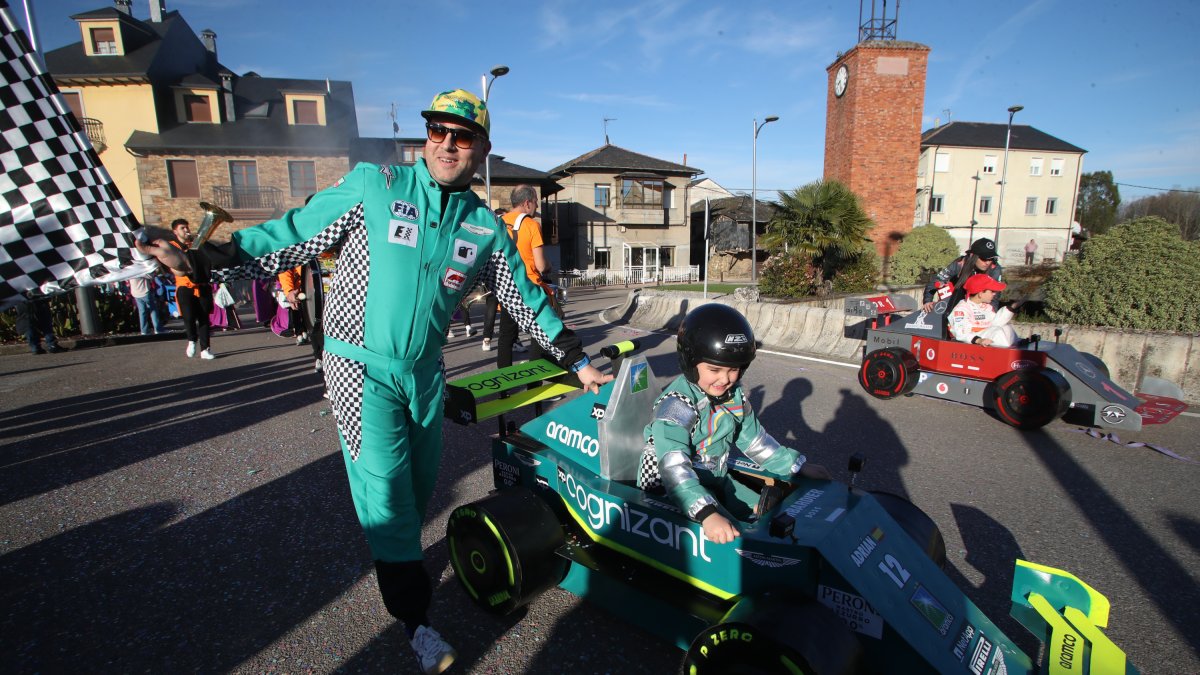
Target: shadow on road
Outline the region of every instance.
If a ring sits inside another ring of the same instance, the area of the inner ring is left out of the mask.
[[[319,619],[321,612],[366,611],[374,608],[340,607],[333,601],[370,570],[370,559],[351,506],[340,453],[333,453],[201,513],[183,514],[176,503],[160,503],[127,511],[63,533],[0,557],[4,612],[0,628],[0,659],[11,672],[229,672],[305,621]],[[281,664],[284,670],[295,669],[296,664]]]
[[[0,448],[0,504],[6,504],[76,483],[177,449],[219,437],[256,424],[275,415],[287,413],[319,401],[324,388],[309,368],[309,359],[299,358],[273,363],[224,368],[147,385],[132,386],[18,408],[0,415],[1,436],[26,436]],[[254,415],[229,414],[246,406],[253,406]]]
[[[1148,598],[1152,598],[1161,611],[1162,618],[1182,636],[1185,644],[1200,645],[1200,607],[1195,602],[1195,570],[1187,568],[1159,543],[1085,467],[1078,463],[1064,447],[1046,433],[1027,433],[1028,447],[1075,504],[1075,511],[1089,519],[1092,529],[1114,554]],[[1196,525],[1194,521],[1175,519],[1171,523],[1177,528],[1190,529],[1189,542],[1196,548]],[[1114,610],[1120,613],[1120,602],[1114,601]],[[1183,591],[1190,587],[1194,592]]]

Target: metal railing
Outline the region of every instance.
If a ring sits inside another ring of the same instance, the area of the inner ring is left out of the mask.
[[[98,119],[85,117],[80,120],[86,135],[93,146],[97,154],[103,153],[107,147],[103,123]]]
[[[558,284],[566,288],[589,286],[594,287],[602,286],[659,283],[693,283],[699,281],[699,265],[662,267],[652,266],[628,266],[624,268],[585,270],[568,270],[558,274]]]
[[[247,187],[213,186],[213,201],[216,205],[228,210],[277,210],[283,207],[282,189],[275,187]]]

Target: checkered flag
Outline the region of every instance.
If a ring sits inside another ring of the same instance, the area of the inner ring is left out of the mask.
[[[100,161],[91,144],[31,49],[25,34],[15,22],[5,0],[0,0],[0,209],[0,308],[17,303],[23,294],[51,294],[94,283],[105,283],[144,274],[154,268],[154,263],[135,251],[132,232],[139,226]]]

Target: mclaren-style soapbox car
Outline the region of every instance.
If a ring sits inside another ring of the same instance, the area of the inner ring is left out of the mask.
[[[570,376],[548,361],[534,361],[449,382],[446,417],[463,424],[500,418],[492,446],[496,490],[483,499],[457,507],[449,517],[447,537],[452,565],[460,585],[475,603],[492,613],[510,613],[557,585],[686,650],[683,673],[922,673],[1137,672],[1101,631],[1109,616],[1105,598],[1066,572],[1017,560],[1011,595],[1015,617],[1049,646],[1040,664],[1019,649],[944,573],[945,545],[936,524],[914,505],[895,495],[869,492],[840,482],[795,478],[791,483],[773,484],[744,456],[733,461],[738,472],[762,489],[756,519],[739,525],[742,535],[730,544],[716,545],[664,495],[639,490],[635,480],[644,445],[643,433],[661,389],[644,356],[628,354],[636,345],[625,343],[601,352],[616,360],[617,377],[596,394],[580,392],[517,428],[502,417],[511,410],[571,391]]]
[[[863,317],[868,323],[859,381],[864,390],[876,398],[887,399],[912,393],[988,408],[1003,422],[1021,429],[1037,429],[1060,417],[1087,425],[1130,431],[1140,430],[1143,424],[1165,423],[1187,408],[1185,403],[1169,397],[1130,393],[1110,379],[1108,368],[1100,358],[1059,341],[1058,330],[1053,343],[1032,335],[1014,347],[995,347],[959,342],[949,337],[944,324],[948,301],[938,300],[932,313],[921,310],[910,296],[893,296],[847,299],[845,309],[847,315]]]

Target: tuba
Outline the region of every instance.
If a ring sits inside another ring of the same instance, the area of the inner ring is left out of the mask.
[[[206,202],[198,203],[205,213],[203,220],[190,246],[190,250],[196,250],[209,239],[219,226],[225,223],[233,222],[234,218],[226,211],[217,205]]]

